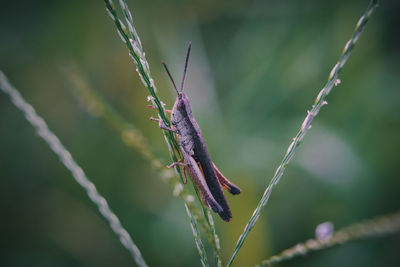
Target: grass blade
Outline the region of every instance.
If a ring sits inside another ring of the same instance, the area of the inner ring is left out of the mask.
[[[310,239],[303,243],[300,243],[291,248],[285,250],[280,253],[265,260],[259,265],[257,267],[271,266],[273,264],[288,260],[295,257],[304,255],[313,251],[321,250],[358,239],[373,237],[378,237],[391,234],[400,231],[400,212],[392,214],[378,217],[373,219],[352,224],[332,233],[329,237],[322,239]]]
[[[351,37],[346,44],[342,53],[338,61],[335,65],[330,74],[326,84],[318,95],[312,108],[308,113],[298,132],[289,146],[282,160],[269,184],[245,228],[238,240],[231,257],[228,262],[227,266],[230,266],[233,262],[249,233],[255,225],[259,217],[263,207],[265,206],[269,199],[273,188],[279,181],[283,174],[286,167],[292,159],[297,148],[308,131],[311,127],[312,122],[319,112],[322,106],[328,103],[325,100],[327,96],[335,85],[336,87],[340,82],[338,75],[347,61],[354,46],[358,40],[366,23],[376,7],[378,6],[377,0],[373,0],[369,4],[365,12],[359,20]]]
[[[170,122],[166,116],[164,106],[156,93],[156,89],[154,81],[151,77],[149,66],[144,53],[140,39],[134,27],[132,16],[126,3],[125,0],[120,0],[119,2],[126,21],[127,27],[124,24],[118,17],[116,10],[112,1],[110,0],[104,0],[106,7],[108,13],[116,25],[118,34],[119,34],[123,42],[127,45],[130,55],[137,66],[137,71],[143,83],[147,88],[150,93],[150,99],[154,107],[158,112],[158,116],[168,128],[170,126]],[[180,159],[182,159],[177,141],[175,138],[174,134],[168,131],[163,131],[170,153],[172,161],[176,162]],[[215,253],[218,259],[217,264],[222,263],[220,251],[217,245],[217,241],[214,239],[211,243]],[[215,229],[206,218],[207,227],[206,233],[213,232],[212,236],[216,238]],[[183,178],[179,166],[175,166],[176,173],[177,173],[183,183]],[[190,217],[194,219],[196,219],[192,216]],[[189,208],[189,213],[191,212]]]
[[[186,205],[185,204],[185,209],[186,207],[187,214],[191,221],[191,226],[192,230],[195,240],[197,249],[200,256],[200,259],[203,267],[205,267],[209,266],[207,259],[207,256],[203,245],[201,239],[198,235],[199,235],[197,222],[196,220],[191,213]]]
[[[153,107],[157,110],[159,118],[161,119],[166,126],[170,127],[170,122],[166,115],[164,104],[160,99],[156,93],[157,90],[154,81],[151,76],[149,65],[145,56],[145,52],[143,50],[139,36],[138,36],[131,20],[130,13],[124,0],[119,2],[123,4],[121,7],[126,17],[129,11],[129,18],[126,18],[128,25],[128,30],[122,21],[118,17],[118,15],[113,3],[111,0],[104,0],[106,6],[106,10],[117,27],[117,31],[122,40],[126,45],[129,51],[129,54],[134,61],[137,67],[136,70],[142,82],[146,87],[150,94],[148,100],[152,102]],[[167,142],[171,157],[174,162],[178,161],[179,156],[179,147],[173,133],[166,131],[162,131]],[[176,165],[175,169],[181,180],[183,183],[183,178],[180,172],[180,167]]]
[[[121,224],[117,216],[113,213],[104,197],[100,195],[95,186],[86,176],[82,169],[74,160],[68,150],[63,146],[58,138],[48,127],[45,121],[39,116],[31,105],[25,101],[18,91],[10,84],[3,72],[0,71],[0,89],[7,94],[8,94],[15,106],[22,111],[30,124],[34,127],[38,134],[49,146],[68,170],[69,170],[76,181],[81,187],[85,189],[92,202],[97,205],[99,211],[108,222],[113,232],[118,236],[121,243],[131,254],[138,266],[142,267],[146,267],[147,265],[138,248],[133,241],[131,237]]]

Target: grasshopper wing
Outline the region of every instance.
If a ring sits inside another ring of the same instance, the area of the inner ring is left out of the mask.
[[[211,160],[206,160],[202,157],[200,157],[198,162],[208,187],[213,197],[222,208],[222,211],[218,212],[219,216],[225,221],[229,222],[232,218],[232,214],[230,210],[229,206],[225,197],[219,180],[218,179]]]

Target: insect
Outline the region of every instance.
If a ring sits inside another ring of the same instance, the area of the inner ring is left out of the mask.
[[[230,209],[222,190],[222,187],[233,195],[239,194],[241,190],[227,179],[218,169],[211,159],[199,126],[193,116],[189,99],[184,92],[184,84],[191,47],[190,41],[189,43],[180,90],[179,91],[165,63],[162,63],[177,93],[177,97],[171,113],[171,118],[172,128],[168,127],[159,119],[151,118],[149,119],[159,121],[159,127],[165,130],[173,132],[177,134],[178,143],[183,156],[184,162],[175,162],[167,167],[171,168],[176,165],[183,166],[184,173],[189,175],[194,183],[198,188],[204,205],[211,208],[215,212],[225,221],[230,221],[232,217]]]

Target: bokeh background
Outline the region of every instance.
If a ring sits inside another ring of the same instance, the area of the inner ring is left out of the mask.
[[[297,131],[366,6],[369,0],[343,1],[277,1],[185,1],[139,0],[128,2],[160,95],[167,107],[172,107],[175,95],[160,62],[166,60],[176,80],[180,81],[188,40],[193,43],[186,88],[213,159],[226,176],[244,190],[240,196],[227,196],[235,218],[228,224],[215,217],[224,255],[228,257],[288,146]],[[135,72],[135,67],[106,12],[102,1],[2,1],[0,12],[0,67],[53,130],[116,212],[151,266],[201,266],[182,201],[172,196],[171,188],[160,179],[140,153],[127,147],[120,136],[101,119],[90,114],[76,92],[70,77],[82,79],[123,117],[141,130],[158,156],[169,162],[166,144],[156,124],[147,119],[156,113],[145,108],[147,92]],[[337,229],[357,221],[399,210],[400,191],[399,168],[400,128],[400,68],[399,1],[383,1],[372,17],[341,75],[342,84],[334,89],[295,156],[236,260],[235,266],[251,266],[270,256],[313,236],[316,225],[325,221],[332,221]],[[86,195],[53,153],[4,94],[0,92],[0,266],[133,266],[133,262]],[[280,266],[399,266],[400,234],[382,238],[357,241],[286,262]]]

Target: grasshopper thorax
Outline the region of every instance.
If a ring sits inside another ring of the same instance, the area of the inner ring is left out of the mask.
[[[173,124],[177,123],[185,119],[188,119],[192,112],[189,98],[183,92],[179,92],[172,111],[172,120]]]

